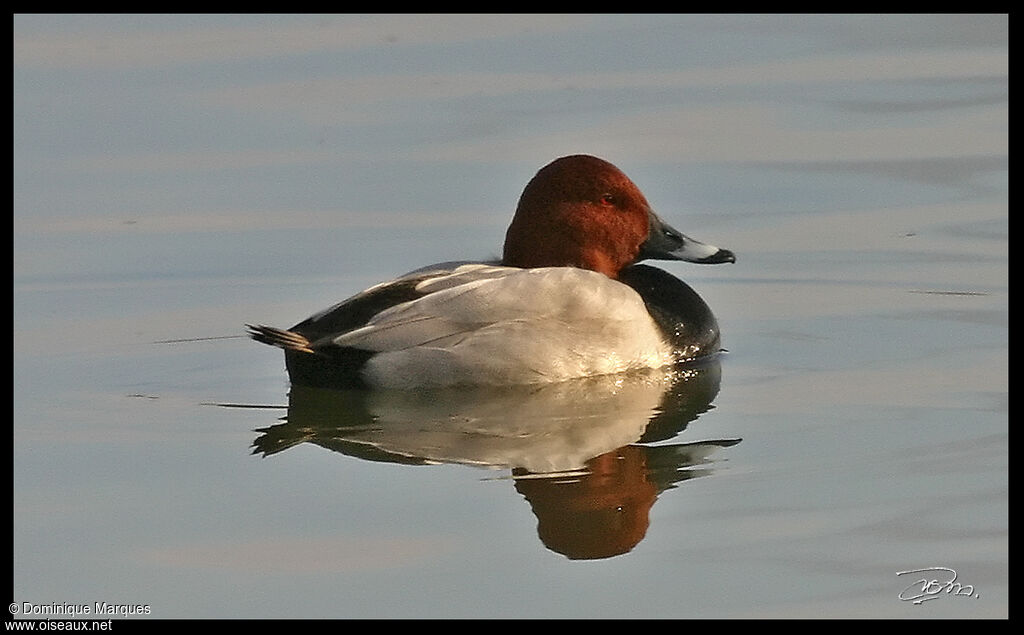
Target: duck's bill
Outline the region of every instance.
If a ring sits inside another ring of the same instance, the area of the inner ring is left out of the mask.
[[[664,260],[679,260],[702,264],[709,264],[732,263],[736,261],[735,255],[729,250],[699,242],[686,236],[663,221],[654,213],[650,212],[649,235],[646,241],[642,244],[640,253],[637,260],[653,259]]]

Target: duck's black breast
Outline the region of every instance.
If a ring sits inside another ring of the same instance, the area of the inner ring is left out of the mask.
[[[720,351],[720,333],[717,321],[709,306],[687,283],[660,269],[647,265],[637,264],[620,271],[619,281],[633,288],[642,298],[649,312],[668,342],[673,346],[680,361],[712,355]]]

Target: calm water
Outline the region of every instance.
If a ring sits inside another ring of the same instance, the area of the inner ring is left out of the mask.
[[[155,617],[1005,617],[1008,613],[1008,18],[1004,16],[21,16],[14,19],[14,596],[17,605],[141,604]],[[736,251],[732,266],[662,265],[694,286],[716,310],[728,352],[718,364],[683,373],[561,386],[542,391],[461,391],[456,394],[342,394],[290,390],[279,353],[240,337],[245,322],[289,325],[375,282],[435,261],[495,256],[522,186],[548,160],[580,151],[614,161],[637,182],[662,217],[692,236]],[[921,605],[903,600],[949,572],[914,572],[932,566],[955,570],[957,581]]]

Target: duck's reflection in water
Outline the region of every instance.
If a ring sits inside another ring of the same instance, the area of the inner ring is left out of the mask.
[[[414,391],[370,391],[291,387],[286,422],[262,429],[253,444],[254,452],[267,456],[305,442],[366,460],[414,464],[452,463],[509,469],[517,490],[529,501],[538,520],[538,534],[548,548],[574,559],[605,558],[630,551],[646,534],[650,509],[659,494],[679,482],[710,473],[711,453],[739,442],[736,438],[688,443],[668,443],[710,407],[719,389],[720,365],[715,361],[685,368],[588,379],[541,386],[460,388]]]

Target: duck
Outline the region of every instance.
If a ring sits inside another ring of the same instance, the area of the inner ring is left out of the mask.
[[[246,323],[250,338],[284,350],[287,373],[293,386],[398,390],[466,385],[491,386],[555,383],[580,378],[672,367],[717,356],[722,350],[718,322],[709,306],[690,285],[661,269],[640,262],[647,260],[686,261],[701,264],[735,263],[734,252],[692,239],[660,219],[638,187],[616,165],[595,156],[580,154],[560,157],[540,169],[524,188],[506,235],[500,261],[456,261],[427,266],[369,288],[286,329]]]

